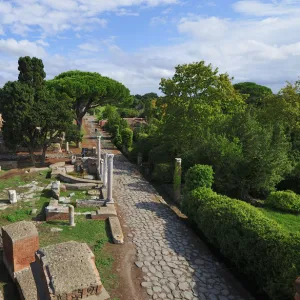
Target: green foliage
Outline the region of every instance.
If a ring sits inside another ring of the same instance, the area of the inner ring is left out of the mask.
[[[201,193],[196,219],[198,226],[212,244],[218,248],[222,253],[226,257],[237,266],[239,270],[250,278],[254,279],[260,289],[266,291],[271,299],[290,299],[294,296],[293,283],[299,274],[300,270],[300,260],[299,256],[300,238],[299,234],[293,234],[282,228],[279,224],[265,216],[263,213],[256,208],[244,202],[219,195],[209,195],[203,202]]]
[[[116,146],[116,147],[120,148],[122,145],[122,137],[120,133],[118,132],[120,131],[118,131],[113,140],[113,141]]]
[[[199,187],[207,188],[211,188],[213,183],[214,178],[214,174],[213,169],[211,166],[207,165],[195,165],[189,169],[185,176],[185,191],[188,192],[193,190]]]
[[[82,142],[83,137],[83,133],[80,131],[78,131],[77,126],[75,124],[71,124],[67,129],[66,131],[66,135],[65,137],[67,142],[72,142],[77,143]]]
[[[182,211],[189,217],[189,220],[196,222],[197,215],[197,211],[201,204],[202,204],[207,201],[212,197],[218,196],[217,195],[211,188],[205,187],[198,187],[193,190],[186,193],[184,196],[181,206]]]
[[[117,81],[107,77],[105,77],[97,73],[74,70],[65,72],[57,76],[52,80],[48,82],[48,85],[53,87],[58,91],[62,93],[66,93],[70,98],[74,99],[73,104],[73,108],[76,114],[77,125],[81,128],[82,120],[87,111],[88,111],[92,108],[102,105],[113,104],[118,104],[130,98],[130,94],[128,89],[124,85]]]
[[[43,158],[45,158],[45,154],[48,146],[53,142],[58,139],[72,122],[73,116],[71,99],[65,93],[59,93],[51,88],[47,88],[46,83],[44,79],[46,75],[43,69],[43,63],[41,59],[26,57],[19,58],[19,68],[20,72],[18,81],[6,83],[0,92],[0,106],[3,117],[5,121],[3,128],[3,134],[8,147],[14,149],[20,146],[26,146],[31,155],[33,164],[35,162],[33,153],[36,148],[43,147]]]
[[[118,112],[122,118],[129,118],[138,117],[140,113],[139,110],[134,109],[130,108],[120,108],[119,107]]]
[[[267,198],[265,202],[269,207],[277,209],[283,211],[295,213],[299,213],[300,211],[300,195],[297,194],[292,191],[278,191],[276,192],[272,192]]]
[[[257,106],[261,106],[262,105],[262,101],[266,96],[271,95],[273,94],[271,89],[265,86],[259,85],[253,82],[241,82],[243,83],[238,83],[233,85],[233,86],[239,93],[248,95],[248,97],[246,100],[247,103],[253,105]]]
[[[161,163],[155,165],[152,175],[152,180],[161,183],[171,183],[173,179],[174,165],[175,164],[169,163]]]
[[[133,132],[130,128],[126,128],[121,131],[122,142],[124,146],[125,146],[127,150],[128,149],[132,146],[133,138]]]

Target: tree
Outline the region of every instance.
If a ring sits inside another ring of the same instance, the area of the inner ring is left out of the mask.
[[[186,151],[190,149],[208,133],[212,127],[217,127],[218,124],[222,124],[236,113],[245,109],[244,97],[235,91],[231,83],[231,80],[227,74],[218,74],[218,69],[213,69],[211,65],[205,65],[204,61],[185,65],[180,65],[175,68],[175,73],[172,79],[162,79],[160,85],[160,89],[165,95],[159,100],[161,108],[164,106],[162,131],[165,142],[171,142],[176,151],[177,155],[181,155]]]
[[[253,82],[241,82],[243,83],[238,83],[233,85],[233,86],[239,93],[244,94],[249,96],[246,100],[247,104],[251,104],[257,106],[261,106],[263,98],[265,97],[273,94],[271,89],[265,86],[259,85]]]
[[[48,82],[48,85],[54,87],[57,91],[66,93],[70,97],[73,99],[73,108],[76,114],[76,120],[79,130],[81,127],[83,118],[87,111],[101,105],[111,104],[115,105],[130,100],[130,95],[129,91],[124,85],[117,81],[99,74],[98,73],[86,72],[76,70],[62,73]]]
[[[70,124],[72,120],[73,116],[71,108],[71,100],[66,94],[60,93],[58,94],[55,90],[46,88],[44,67],[42,60],[34,57],[21,57],[19,60],[19,77],[18,81],[6,83],[0,92],[0,106],[5,122],[3,128],[3,133],[6,145],[14,149],[22,145],[27,147],[31,157],[33,165],[35,162],[34,150],[40,147],[43,149],[42,156],[42,164],[45,159],[46,151],[50,144],[60,137]]]

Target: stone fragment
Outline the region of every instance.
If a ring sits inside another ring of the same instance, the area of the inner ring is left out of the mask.
[[[17,195],[15,190],[8,190],[8,194],[10,203],[13,204],[17,203]]]

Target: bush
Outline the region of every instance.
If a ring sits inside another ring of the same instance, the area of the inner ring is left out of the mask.
[[[272,192],[267,198],[265,202],[269,207],[281,210],[282,211],[290,212],[295,213],[299,213],[300,211],[300,195],[297,194],[292,191],[278,191],[276,192]]]
[[[121,134],[122,138],[122,142],[124,146],[128,149],[132,146],[133,138],[133,132],[130,128],[126,128],[122,130]]]
[[[119,135],[119,131],[115,137],[114,137],[113,141],[116,146],[116,147],[120,148],[122,145],[122,138],[120,134]]]
[[[202,187],[211,188],[213,183],[213,177],[214,173],[212,167],[207,165],[196,165],[192,167],[191,167],[186,174],[185,179],[185,191],[186,193],[195,189],[199,187]]]
[[[185,195],[183,200],[181,204],[182,210],[182,212],[186,214],[189,218],[191,220],[195,222],[196,222],[197,211],[199,207],[203,202],[208,201],[212,197],[213,197],[217,195],[211,188],[202,187],[198,187]]]
[[[153,171],[152,176],[152,180],[162,183],[172,183],[173,178],[174,166],[173,164],[169,163],[162,163],[160,164],[156,164]]]
[[[294,293],[293,284],[300,272],[300,258],[299,254],[300,242],[300,235],[291,233],[282,228],[278,223],[268,218],[256,208],[247,203],[229,198],[225,196],[209,194],[207,201],[202,200],[205,191],[198,190],[199,194],[199,207],[197,211],[196,221],[199,228],[213,245],[220,249],[221,253],[233,262],[241,272],[254,279],[259,287],[269,295],[271,299],[293,299]],[[190,209],[194,211],[195,207],[190,203]],[[191,210],[188,214],[195,214]]]

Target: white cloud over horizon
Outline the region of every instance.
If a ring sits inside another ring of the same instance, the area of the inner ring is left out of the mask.
[[[0,0],[0,18],[5,12],[6,16],[0,24],[0,53],[6,57],[0,64],[0,84],[17,76],[17,56],[28,55],[43,58],[48,79],[64,71],[71,69],[79,69],[101,73],[120,81],[129,87],[133,93],[157,92],[161,77],[172,77],[176,65],[203,60],[219,68],[220,72],[226,72],[235,78],[235,82],[252,81],[269,86],[276,92],[288,81],[297,80],[300,72],[300,38],[297,34],[300,30],[300,2],[287,0],[277,1],[236,1],[232,7],[233,15],[229,17],[217,15],[206,15],[192,12],[166,18],[172,11],[166,4],[180,4],[178,0],[131,0],[99,1],[67,0],[63,2],[56,0],[15,0],[11,2],[20,8],[12,12],[12,4]],[[137,6],[161,6],[161,16],[150,16],[147,24],[155,30],[173,26],[179,38],[177,42],[149,45],[128,50],[119,44],[117,36],[106,39],[93,38],[93,29],[96,25],[103,30],[111,25],[110,20],[106,20],[107,16],[100,14],[108,11],[129,17],[138,18],[137,12],[131,9]],[[71,29],[76,31],[89,30],[88,35],[76,34],[80,40],[72,50],[60,51],[51,48],[51,43],[47,38],[49,32],[62,32]],[[33,40],[24,36],[43,18],[39,26],[40,34]],[[24,5],[25,1],[32,9],[30,15],[24,16],[16,23],[16,16],[28,12]],[[19,31],[20,39],[2,35],[9,30]],[[25,27],[18,30],[13,28],[15,23]],[[51,14],[53,22],[43,16]],[[78,20],[78,12],[82,13],[82,19]],[[209,2],[217,5],[217,1]],[[36,16],[35,21],[29,20]],[[96,52],[101,51],[101,56]]]

